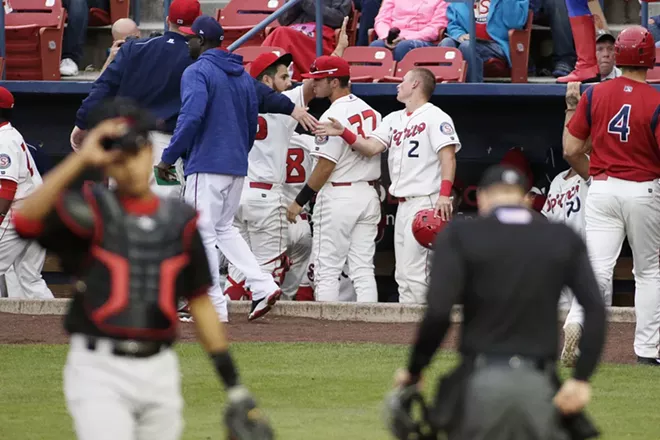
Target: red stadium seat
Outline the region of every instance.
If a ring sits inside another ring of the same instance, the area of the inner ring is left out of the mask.
[[[89,21],[88,26],[93,27],[98,27],[111,25],[120,19],[129,17],[130,5],[130,0],[110,0],[110,12],[104,10],[99,8],[90,8],[89,15]]]
[[[655,84],[660,83],[660,48],[656,48],[656,63],[654,68],[649,70],[647,74],[647,82],[653,84]]]
[[[6,15],[6,80],[60,80],[59,68],[62,49],[62,41],[66,12],[62,6],[61,0],[53,0],[52,6],[42,0],[22,0],[13,4],[14,8],[12,12]]]
[[[218,9],[216,18],[221,24],[225,32],[223,46],[226,47],[238,39],[284,4],[286,0],[232,0],[222,9]],[[275,21],[265,30],[246,42],[243,46],[257,46],[261,44],[265,38],[266,32],[270,29],[279,26],[279,22]]]
[[[273,52],[280,56],[287,52],[283,49],[278,47],[262,46],[250,46],[246,47],[241,47],[232,52],[243,57],[243,65],[245,66],[252,62],[260,55],[264,53]]]
[[[511,68],[501,59],[494,58],[487,60],[484,64],[484,77],[511,77],[511,83],[528,83],[528,75],[529,51],[533,19],[533,13],[530,9],[525,27],[521,30],[509,30],[509,40],[511,63]]]
[[[441,47],[426,47],[414,49],[407,53],[405,57],[397,64],[394,76],[386,76],[381,82],[402,82],[404,75],[413,68],[422,67],[429,69],[436,77],[436,82],[465,82],[467,69],[461,53],[458,49]]]
[[[361,47],[351,46],[345,50],[343,57],[351,66],[351,82],[378,82],[385,77],[394,75],[395,63],[391,51],[387,49],[372,47]]]

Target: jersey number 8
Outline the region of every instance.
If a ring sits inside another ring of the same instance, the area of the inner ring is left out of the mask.
[[[628,142],[628,139],[630,131],[630,127],[629,123],[630,119],[631,105],[629,104],[624,104],[614,117],[609,121],[608,126],[608,133],[618,135],[621,142]]]

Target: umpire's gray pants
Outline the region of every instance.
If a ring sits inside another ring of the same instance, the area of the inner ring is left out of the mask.
[[[476,369],[467,384],[462,418],[459,428],[449,437],[453,440],[568,440],[568,435],[561,429],[559,412],[552,402],[555,393],[549,374],[523,365],[516,368],[505,366],[489,366]]]

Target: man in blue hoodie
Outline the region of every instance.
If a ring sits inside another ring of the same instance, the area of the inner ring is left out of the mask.
[[[182,32],[190,35],[189,47],[192,58],[198,60],[184,71],[181,83],[182,105],[170,145],[164,152],[158,168],[164,173],[180,156],[187,154],[184,170],[186,180],[184,199],[200,212],[199,226],[213,274],[213,284],[210,295],[220,315],[226,310],[226,301],[219,283],[217,246],[223,254],[246,278],[246,284],[252,292],[253,301],[249,319],[255,319],[266,314],[282,294],[271,274],[262,271],[254,255],[233,222],[239,203],[248,166],[248,154],[255,140],[259,108],[255,82],[243,68],[242,57],[225,51],[219,47],[225,35],[221,26],[213,17],[201,16],[195,20],[191,28],[181,27]],[[296,118],[307,123],[307,128],[313,128],[314,122]]]

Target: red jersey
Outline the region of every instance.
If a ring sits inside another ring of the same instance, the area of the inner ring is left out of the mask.
[[[570,134],[579,139],[586,140],[591,135],[592,147],[589,175],[593,176],[604,173],[610,176],[624,180],[641,182],[654,180],[660,177],[660,128],[659,124],[660,108],[660,92],[650,85],[623,77],[619,77],[590,87],[584,94],[580,100],[573,118],[568,123],[567,128]]]

